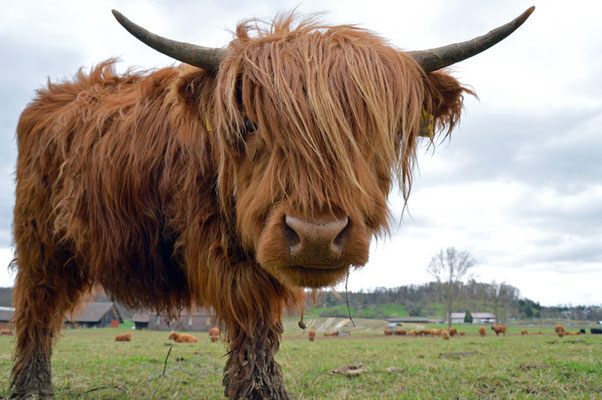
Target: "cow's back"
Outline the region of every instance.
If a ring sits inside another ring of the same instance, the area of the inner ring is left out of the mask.
[[[171,141],[170,110],[165,104],[170,85],[178,75],[176,69],[169,68],[156,71],[148,75],[127,73],[120,76],[113,71],[113,60],[109,60],[85,75],[81,70],[73,80],[49,85],[37,92],[37,96],[22,113],[17,130],[19,152],[17,170],[17,192],[15,210],[15,237],[26,236],[39,235],[40,240],[51,245],[59,244],[65,252],[69,252],[92,283],[102,285],[125,303],[135,306],[145,305],[142,292],[154,293],[154,298],[164,297],[167,302],[180,302],[186,295],[185,277],[172,260],[173,241],[164,226],[164,197],[169,197],[165,166]]]

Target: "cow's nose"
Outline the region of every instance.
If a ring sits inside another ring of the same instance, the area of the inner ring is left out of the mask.
[[[293,264],[300,265],[324,265],[336,263],[341,257],[349,235],[350,227],[348,217],[335,220],[328,220],[306,221],[289,215],[285,215],[285,233],[287,238],[289,251],[290,260]]]

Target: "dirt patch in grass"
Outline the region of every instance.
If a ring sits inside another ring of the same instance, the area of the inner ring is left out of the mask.
[[[455,353],[440,353],[438,357],[441,358],[450,358],[455,359],[463,357],[471,356],[479,353],[477,352],[457,352]]]

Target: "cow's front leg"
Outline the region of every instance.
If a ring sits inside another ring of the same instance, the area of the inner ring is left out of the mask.
[[[273,358],[278,349],[282,326],[281,322],[257,328],[252,335],[239,328],[229,333],[231,339],[229,358],[226,364],[223,381],[225,388],[225,395],[231,399],[288,399],[280,366]]]

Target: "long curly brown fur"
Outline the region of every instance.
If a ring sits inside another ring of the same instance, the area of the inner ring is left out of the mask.
[[[308,18],[295,25],[292,14],[286,14],[264,29],[255,22],[241,23],[217,76],[187,65],[146,72],[115,74],[113,59],[103,62],[87,74],[81,71],[71,80],[47,84],[22,113],[17,130],[19,152],[14,227],[17,275],[14,294],[17,343],[12,375],[16,393],[50,394],[50,348],[66,314],[94,287],[101,287],[126,306],[174,315],[188,306],[212,307],[232,342],[224,380],[230,398],[287,398],[279,366],[272,358],[280,339],[283,308],[303,302],[302,286],[317,287],[334,283],[347,273],[327,278],[282,273],[276,261],[282,257],[270,236],[288,209],[301,216],[347,215],[362,238],[386,233],[388,225],[387,197],[396,175],[405,198],[410,193],[422,108],[434,115],[438,131],[450,131],[459,119],[465,88],[445,72],[427,74],[407,55],[391,47],[372,33],[352,26],[323,26]],[[359,266],[367,261],[367,247],[349,250],[348,264]],[[31,374],[37,374],[42,383],[31,382]],[[246,120],[257,128],[251,133]]]

